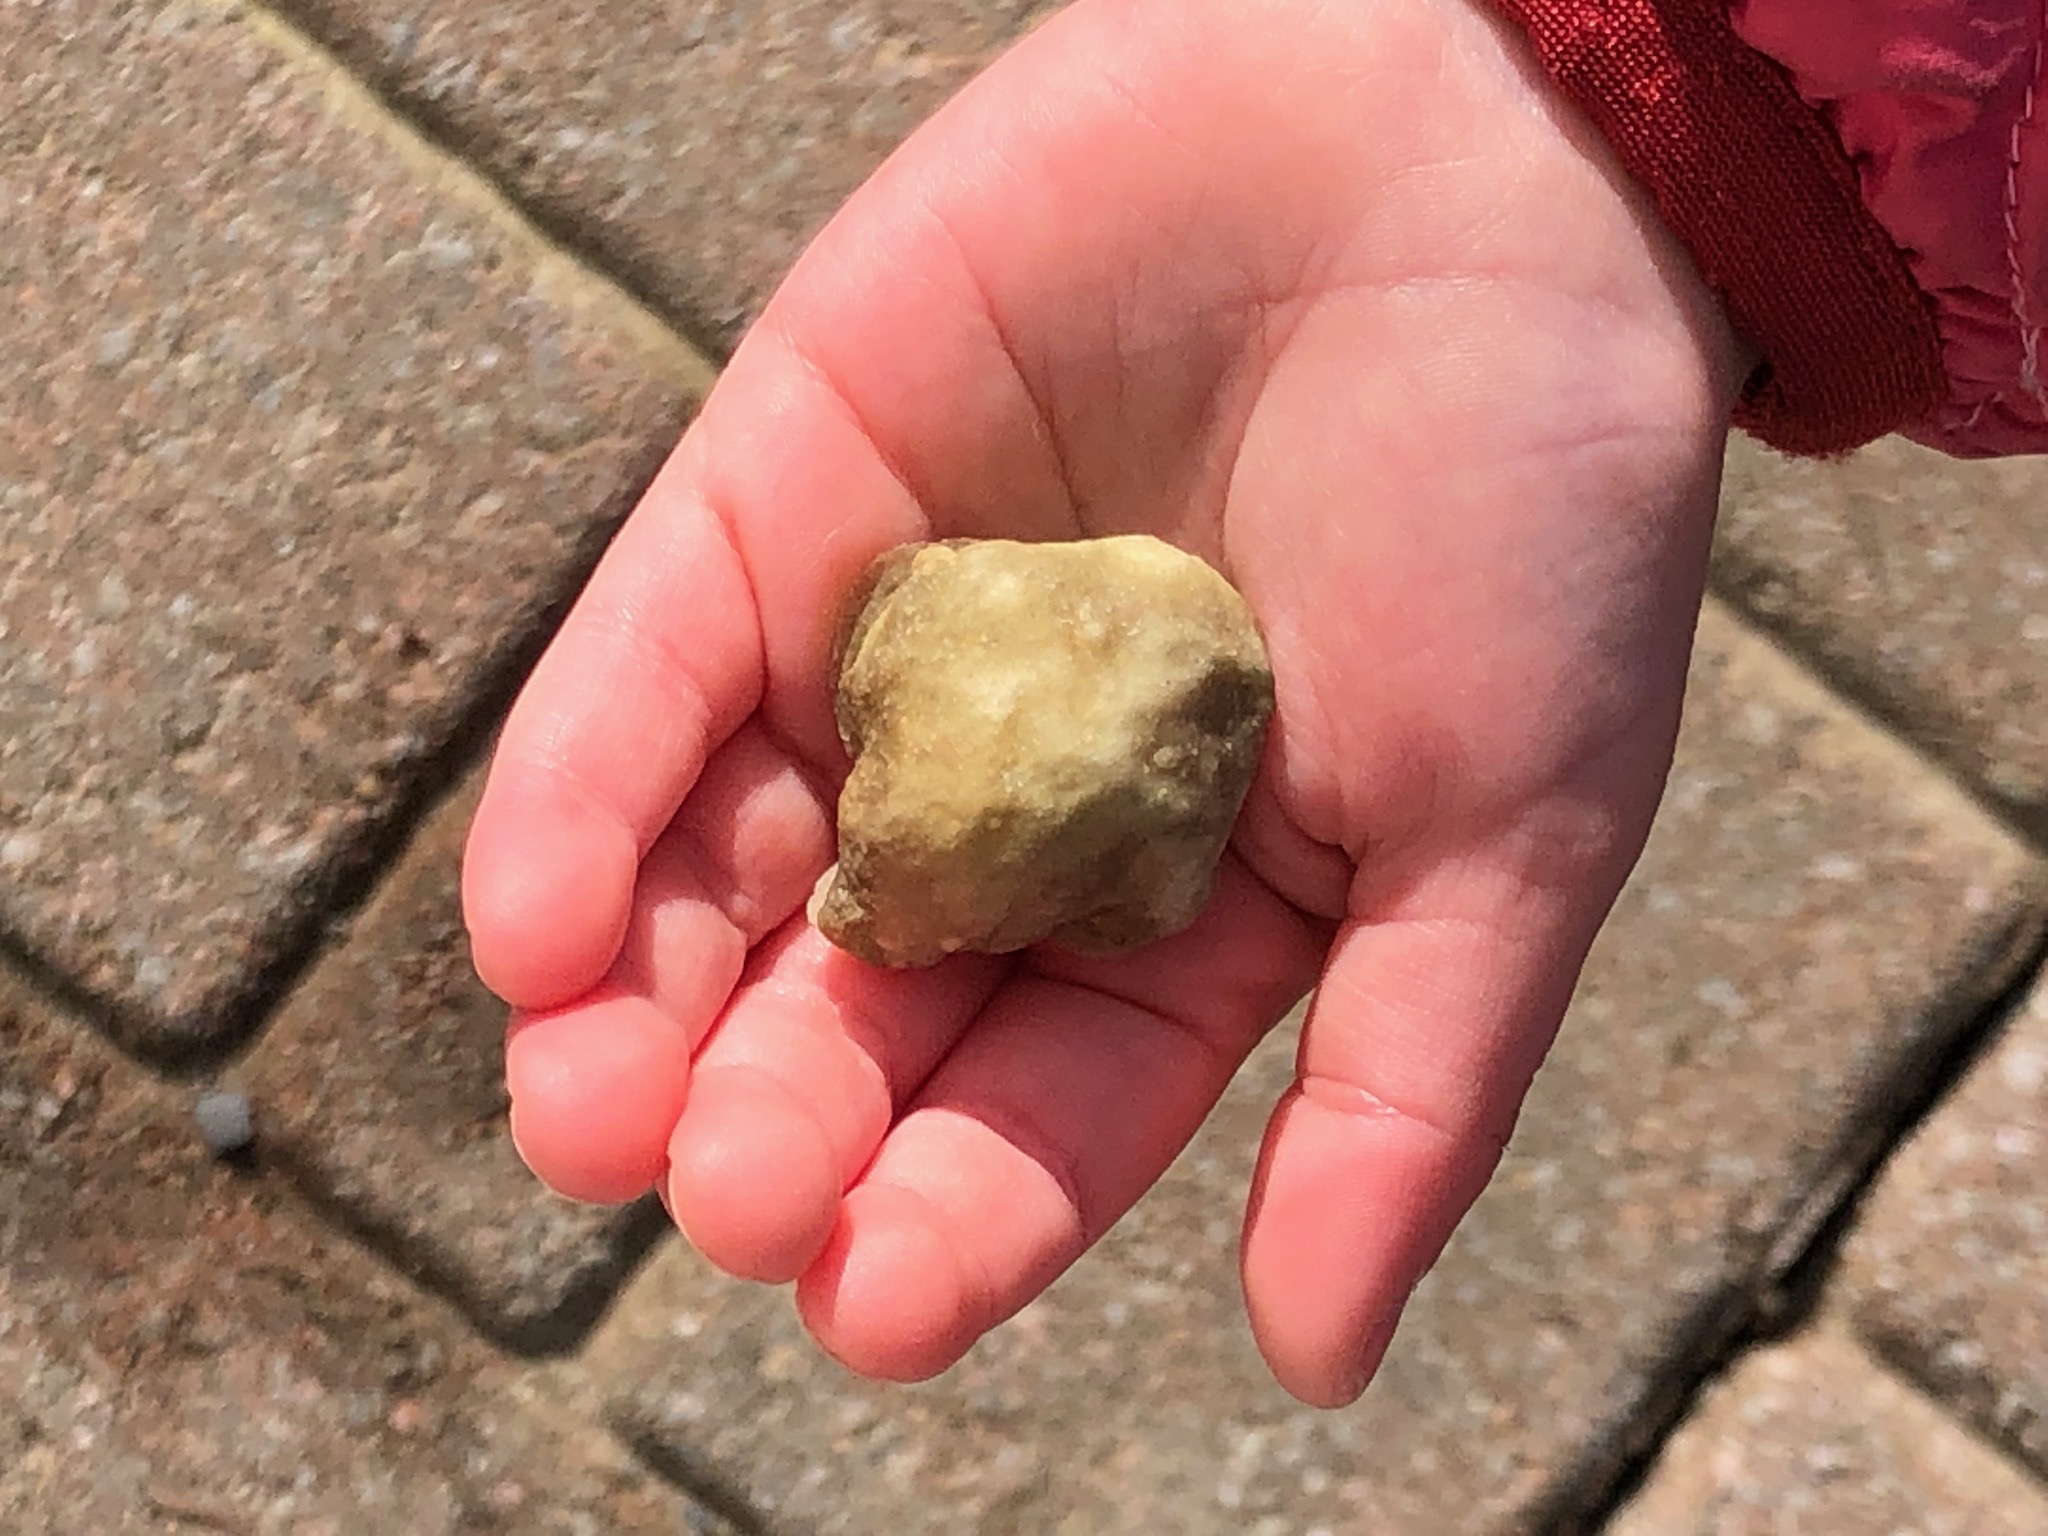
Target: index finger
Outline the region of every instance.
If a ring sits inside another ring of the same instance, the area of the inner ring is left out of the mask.
[[[767,580],[780,623],[829,629],[832,593],[843,593],[875,553],[922,535],[922,515],[813,372],[771,341],[736,363],[615,541],[508,716],[471,831],[464,872],[464,906],[477,972],[504,999],[526,1009],[553,1007],[585,993],[605,976],[626,931],[638,866],[697,781],[709,756],[764,703],[771,669],[763,600],[742,549],[760,545],[765,528],[808,518],[810,529],[777,528],[783,563]],[[821,677],[812,721],[784,719],[812,762],[832,750]]]

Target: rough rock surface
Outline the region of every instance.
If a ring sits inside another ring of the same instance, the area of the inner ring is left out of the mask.
[[[832,941],[875,964],[927,965],[959,950],[1006,953],[1046,939],[1089,953],[1128,949],[1185,928],[1207,900],[1215,868],[1255,769],[1275,694],[1262,643],[1243,600],[1203,561],[1145,536],[1055,544],[959,540],[896,551],[876,564],[855,604],[842,651],[836,700],[840,732],[855,761],[839,805],[839,865],[814,915]]]

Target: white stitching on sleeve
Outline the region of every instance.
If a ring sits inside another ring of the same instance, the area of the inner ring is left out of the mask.
[[[2044,390],[2039,355],[2042,326],[2031,313],[2028,277],[2023,263],[2020,212],[2020,166],[2027,130],[2032,126],[2037,91],[2041,88],[2044,57],[2044,39],[2048,39],[2048,14],[2036,22],[2033,56],[2021,112],[2012,127],[2007,158],[2004,215],[2006,234],[2006,255],[2011,283],[2011,307],[2021,346],[2020,387],[2039,409],[2048,414],[2048,390]]]

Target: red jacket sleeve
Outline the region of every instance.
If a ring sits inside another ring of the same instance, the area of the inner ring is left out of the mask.
[[[1936,411],[1907,427],[1919,439],[1957,453],[1977,455],[2048,451],[2048,405],[2039,356],[2042,318],[2048,314],[2048,128],[2039,109],[2048,12],[2037,0],[1734,0],[1729,13],[1736,34],[1784,67],[1805,104],[1828,122],[1857,168],[1866,205],[1902,251],[1931,304],[1940,336],[1946,388]]]
[[[1737,421],[1763,440],[1791,452],[1833,454],[1896,430],[1960,455],[2048,451],[2048,410],[2037,365],[2038,318],[2048,306],[2048,146],[2035,105],[2048,18],[2035,0],[1493,0],[1529,37],[1547,73],[1598,124],[1690,250],[1737,328],[1766,361],[1747,386]]]

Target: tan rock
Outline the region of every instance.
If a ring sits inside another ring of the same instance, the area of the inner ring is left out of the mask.
[[[840,732],[855,762],[839,803],[839,863],[813,912],[831,941],[871,962],[894,966],[928,965],[955,951],[1010,952],[1045,939],[1085,953],[1129,949],[1183,929],[1198,915],[1257,763],[1275,692],[1263,645],[1243,599],[1204,562],[1150,537],[1130,536],[1063,544],[961,541],[899,549],[872,567],[842,644],[836,705]]]

